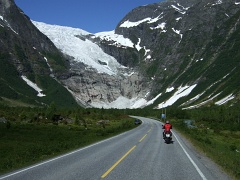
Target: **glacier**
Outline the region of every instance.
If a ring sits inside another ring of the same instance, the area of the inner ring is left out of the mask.
[[[76,62],[81,62],[90,67],[96,69],[98,73],[105,73],[111,76],[116,76],[120,73],[125,76],[130,76],[134,73],[130,71],[121,71],[128,68],[118,63],[115,58],[107,54],[96,44],[87,38],[85,37],[87,36],[92,39],[97,38],[108,41],[115,42],[113,45],[117,46],[126,47],[130,47],[134,48],[133,42],[129,39],[125,38],[121,35],[115,34],[115,31],[101,32],[94,34],[88,32],[81,29],[63,26],[55,25],[51,25],[41,22],[32,21],[32,23],[54,43],[56,47],[62,51],[62,53],[72,56]],[[148,94],[143,98],[138,97],[134,97],[130,99],[122,96],[118,97],[115,101],[106,103],[107,102],[92,102],[91,106],[99,108],[116,108],[120,109],[129,108],[129,109],[140,108],[153,104],[156,99],[160,97],[163,93],[159,93],[158,95],[150,100],[146,100]],[[160,103],[156,108],[160,109],[164,107],[170,106],[181,97],[185,96],[191,92],[197,85],[192,85],[194,86],[179,87],[177,92],[175,92],[171,98],[165,102]],[[146,46],[140,47],[140,43],[141,39],[140,38],[138,44],[134,47],[138,50]],[[169,87],[166,91],[171,91],[175,88]],[[146,19],[147,21],[152,20],[150,19]],[[99,64],[99,61],[104,62]]]

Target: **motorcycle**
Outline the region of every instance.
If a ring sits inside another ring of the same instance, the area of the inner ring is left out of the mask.
[[[165,143],[168,144],[172,143],[172,135],[171,131],[166,131],[164,137]]]

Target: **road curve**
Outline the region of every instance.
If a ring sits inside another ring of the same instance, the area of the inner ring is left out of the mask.
[[[181,137],[177,132],[173,130],[173,144],[165,144],[162,138],[161,122],[149,118],[137,117],[142,120],[143,124],[132,130],[111,138],[91,145],[72,152],[14,172],[0,176],[0,179],[16,180],[20,179],[29,180],[56,180],[74,180],[78,179],[83,180],[98,180],[102,179],[107,180],[177,180],[211,180],[218,179],[225,180],[232,179],[219,169],[214,163],[204,156],[194,150],[192,146]]]

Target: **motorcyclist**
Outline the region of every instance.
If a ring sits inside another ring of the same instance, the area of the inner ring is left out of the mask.
[[[172,129],[172,126],[168,120],[166,122],[162,127],[163,130],[164,128],[163,135],[163,139],[165,139],[166,138],[165,133],[168,131],[170,131],[171,137],[172,135],[172,133],[170,129]]]

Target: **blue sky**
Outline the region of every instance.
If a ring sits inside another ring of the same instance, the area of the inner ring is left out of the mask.
[[[124,16],[133,9],[139,6],[149,4],[156,3],[164,0],[15,0],[16,5],[21,8],[32,20],[46,23],[72,27],[79,28],[92,33],[114,30],[117,25]]]

